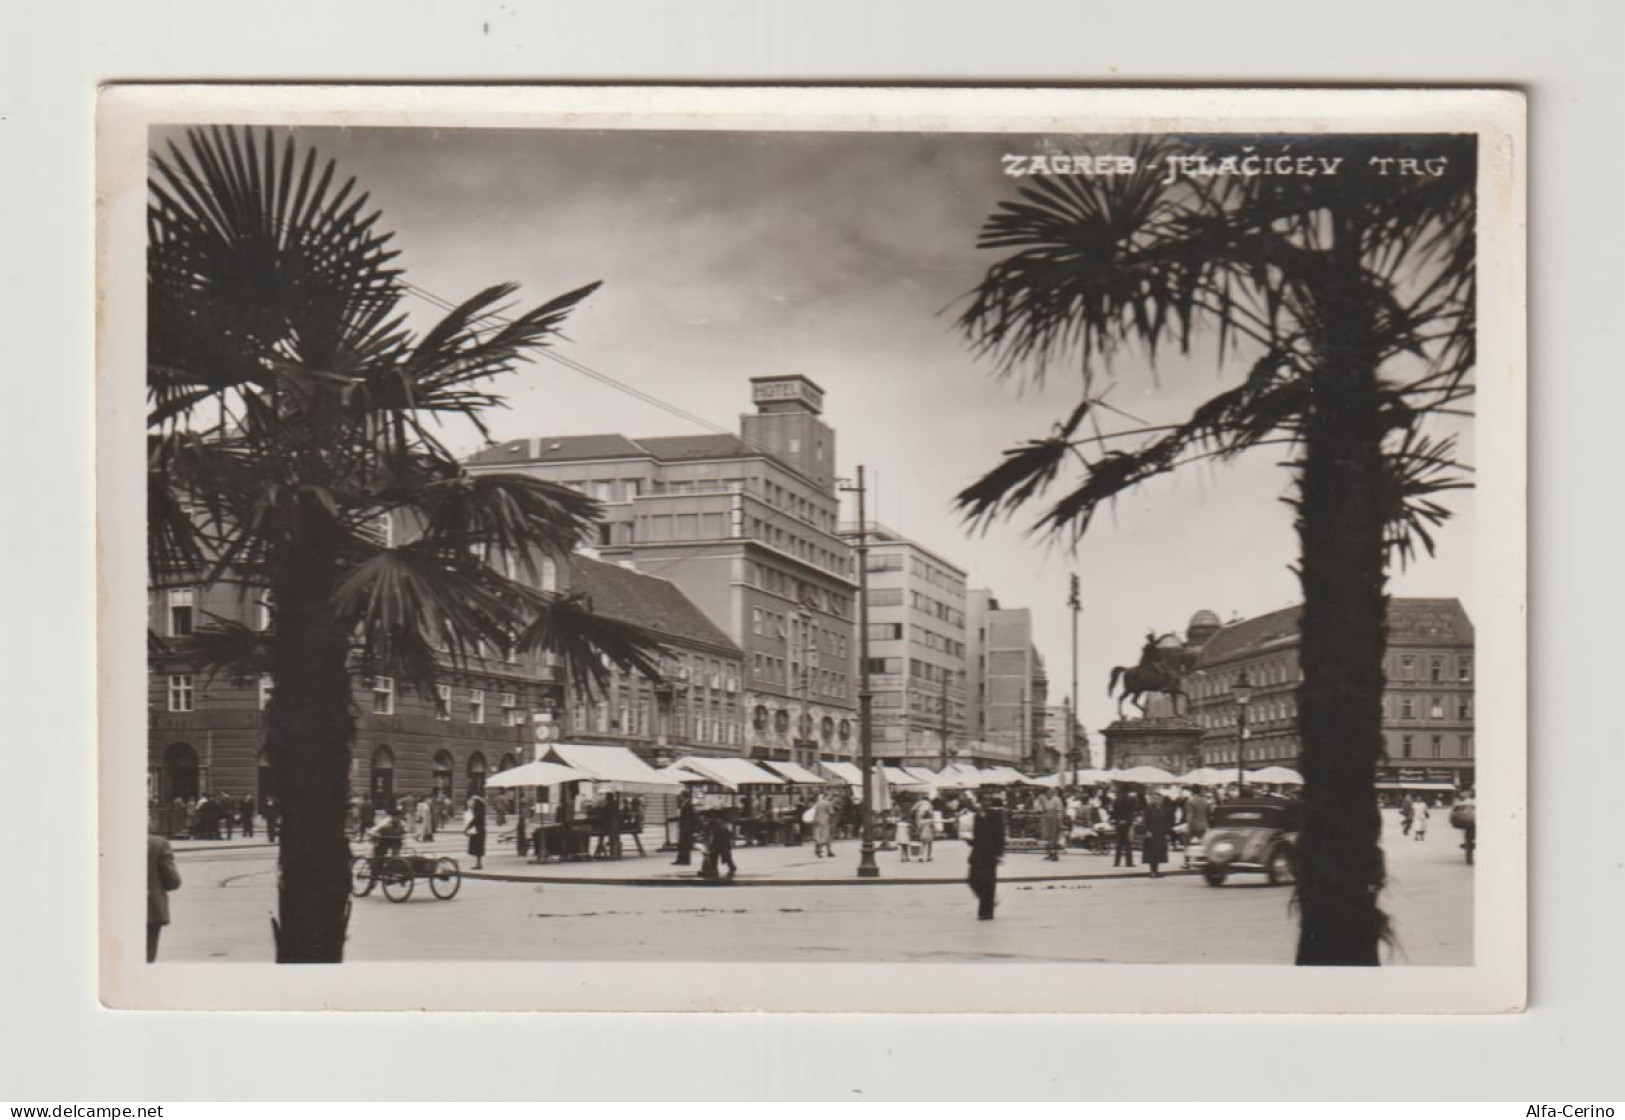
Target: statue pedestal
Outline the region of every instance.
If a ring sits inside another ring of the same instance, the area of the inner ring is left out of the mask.
[[[1107,769],[1123,769],[1143,765],[1156,766],[1177,775],[1200,766],[1200,743],[1202,731],[1191,718],[1181,716],[1150,716],[1137,719],[1116,720],[1102,731],[1106,743],[1105,760]]]

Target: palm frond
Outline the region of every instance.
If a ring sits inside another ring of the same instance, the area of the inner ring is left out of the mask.
[[[443,658],[461,666],[484,644],[509,649],[515,627],[510,604],[482,578],[481,566],[471,558],[448,558],[442,549],[419,542],[377,551],[351,569],[335,590],[333,609],[337,620],[358,636],[361,664],[369,671],[385,672],[408,680],[424,695],[432,695]]]
[[[586,597],[578,594],[547,595],[534,592],[531,597],[536,619],[517,636],[516,646],[521,651],[544,651],[560,657],[574,686],[589,693],[603,690],[609,678],[610,665],[654,679],[661,678],[660,659],[666,652],[654,634],[636,625],[594,613]]]
[[[223,674],[235,684],[241,686],[251,683],[272,670],[272,635],[267,632],[257,631],[235,620],[206,611],[202,615],[210,621],[198,627],[186,639],[174,641],[188,656],[190,661],[204,672],[209,680]]]
[[[424,517],[423,539],[435,545],[465,552],[477,546],[510,558],[535,582],[536,563],[543,555],[565,555],[592,530],[601,508],[598,502],[568,487],[524,475],[460,472],[454,476],[419,486],[409,494],[401,493]]]
[[[1436,553],[1432,531],[1444,525],[1453,513],[1435,499],[1446,492],[1472,488],[1472,482],[1464,475],[1456,454],[1456,442],[1453,437],[1436,439],[1413,430],[1404,433],[1400,445],[1385,455],[1386,483],[1384,506],[1384,544],[1388,552],[1403,568],[1416,558],[1419,545],[1430,557]]]

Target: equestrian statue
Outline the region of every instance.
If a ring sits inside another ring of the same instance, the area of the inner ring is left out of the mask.
[[[1179,643],[1176,635],[1147,632],[1138,665],[1130,667],[1116,666],[1112,668],[1108,686],[1108,697],[1117,696],[1119,718],[1123,718],[1123,701],[1128,700],[1139,709],[1142,717],[1146,714],[1146,708],[1140,697],[1149,693],[1163,693],[1171,698],[1175,715],[1183,715],[1189,700],[1183,688],[1183,677],[1194,665],[1195,653]],[[1116,690],[1121,680],[1122,690],[1119,695]],[[1175,644],[1165,645],[1167,639],[1173,639]]]

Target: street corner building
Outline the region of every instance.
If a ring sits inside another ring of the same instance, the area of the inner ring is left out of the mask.
[[[1222,624],[1217,613],[1203,608],[1191,617],[1183,640],[1165,635],[1159,648],[1168,663],[1181,666],[1187,704],[1177,710],[1166,697],[1153,700],[1143,718],[1119,720],[1106,730],[1109,767],[1155,765],[1176,772],[1198,768],[1296,766],[1302,744],[1297,724],[1301,606],[1296,606]],[[1474,788],[1474,627],[1459,599],[1394,597],[1388,605],[1382,730],[1385,755],[1377,770],[1377,790],[1391,794],[1403,790],[1444,793]],[[1246,684],[1245,725],[1238,701],[1237,684]]]

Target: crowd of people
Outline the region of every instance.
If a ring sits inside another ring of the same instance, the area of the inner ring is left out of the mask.
[[[267,839],[275,843],[278,836],[280,821],[280,809],[274,797],[267,797],[263,806],[258,806],[251,795],[237,797],[218,792],[213,794],[201,793],[188,798],[177,796],[170,802],[167,823],[158,830],[170,837],[199,840],[231,840],[239,834],[246,838],[254,838],[257,817],[263,817]]]

